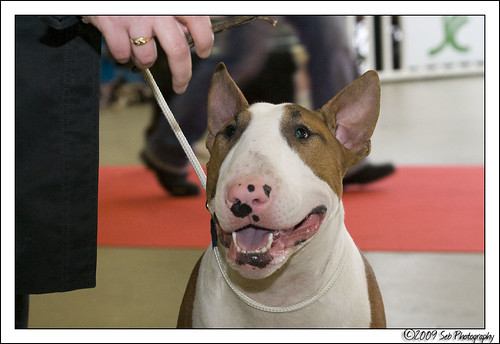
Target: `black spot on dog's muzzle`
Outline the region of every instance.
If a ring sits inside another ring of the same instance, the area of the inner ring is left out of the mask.
[[[234,216],[241,218],[243,218],[247,216],[251,213],[252,213],[252,209],[249,205],[245,203],[241,203],[241,201],[239,200],[233,204],[230,209]]]

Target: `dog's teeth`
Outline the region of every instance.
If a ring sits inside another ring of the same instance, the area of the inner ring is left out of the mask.
[[[268,238],[268,242],[265,248],[265,252],[270,249],[273,241],[273,235],[271,232]]]
[[[242,251],[240,247],[238,245],[236,241],[236,232],[232,232],[232,234],[233,242],[235,246],[238,253],[242,253]]]
[[[249,251],[241,249],[238,245],[236,241],[236,232],[233,232],[232,234],[233,242],[235,246],[238,253],[242,253],[245,254],[249,253],[250,254],[254,253],[258,254],[267,252],[271,247],[273,240],[273,235],[271,232],[268,237],[268,241],[265,247],[253,251]]]

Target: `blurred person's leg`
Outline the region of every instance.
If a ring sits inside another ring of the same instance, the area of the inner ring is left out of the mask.
[[[310,76],[312,105],[314,109],[319,109],[341,90],[359,76],[355,53],[351,43],[348,39],[345,16],[287,16],[286,20],[292,25],[309,55],[308,69]],[[373,164],[366,158],[348,170],[344,179],[344,184],[365,184],[382,178],[394,172],[394,167],[391,163],[381,164]]]

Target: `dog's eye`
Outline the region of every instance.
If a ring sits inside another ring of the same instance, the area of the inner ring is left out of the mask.
[[[233,125],[228,125],[224,130],[224,135],[229,139],[234,135],[236,131],[236,127]]]
[[[309,137],[310,133],[308,129],[309,128],[303,127],[305,126],[301,126],[297,128],[296,127],[294,134],[296,138],[301,139],[305,139]]]

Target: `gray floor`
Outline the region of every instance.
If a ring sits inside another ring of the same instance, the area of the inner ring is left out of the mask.
[[[97,288],[66,293],[32,296],[30,322],[32,328],[170,328],[175,326],[177,311],[190,270],[202,250],[120,248],[101,248],[99,250]],[[372,162],[391,162],[397,165],[478,165],[484,163],[484,94],[482,77],[469,77],[389,83],[382,83],[381,117],[373,138]],[[491,322],[485,323],[485,304],[492,305],[485,296],[494,294],[498,302],[498,289],[492,290],[484,285],[485,275],[484,255],[480,253],[423,253],[367,252],[366,256],[370,260],[377,276],[385,302],[388,326],[394,328],[490,328]],[[138,164],[137,155],[142,146],[143,130],[149,119],[148,107],[108,108],[101,116],[101,164]],[[401,329],[393,337],[401,341]],[[199,149],[199,154],[203,157],[205,153]]]

